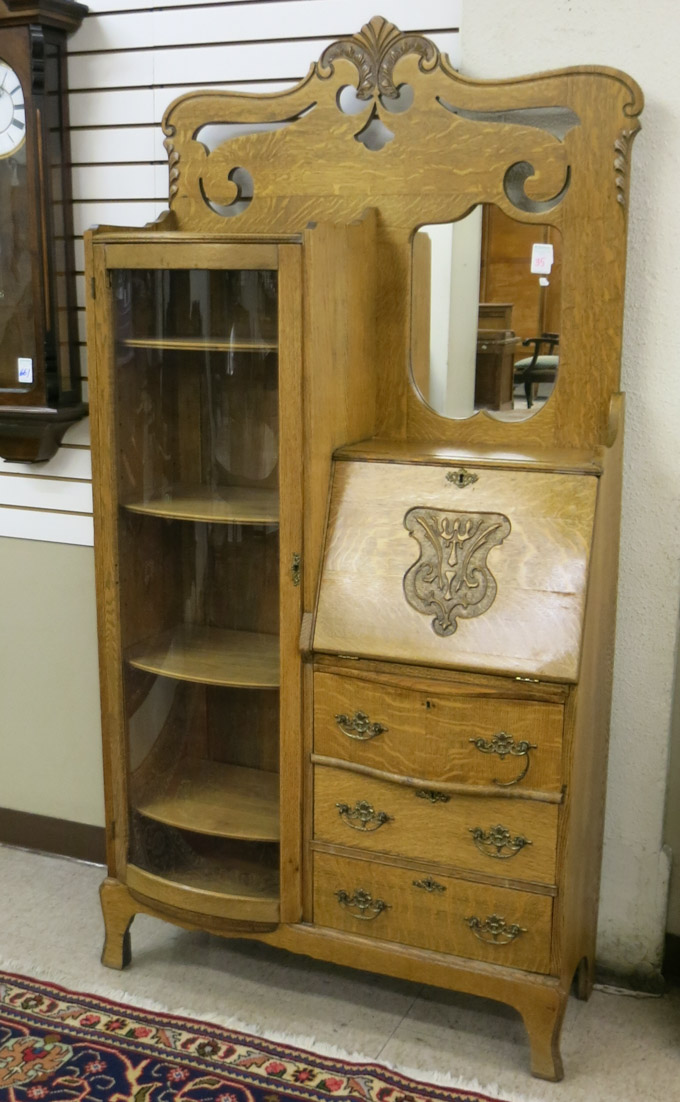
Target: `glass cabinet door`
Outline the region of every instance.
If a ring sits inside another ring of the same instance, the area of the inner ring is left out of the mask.
[[[118,551],[125,725],[127,733],[129,823],[128,882],[147,892],[159,880],[195,911],[268,924],[279,918],[279,637],[280,633],[278,283],[277,270],[117,269],[110,270],[113,333],[113,392],[118,503]]]

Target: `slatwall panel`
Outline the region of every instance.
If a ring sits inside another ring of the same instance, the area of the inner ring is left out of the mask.
[[[278,92],[305,76],[311,64],[335,38],[353,34],[378,11],[401,29],[426,33],[458,65],[461,0],[387,0],[376,6],[371,0],[163,0],[154,6],[139,0],[87,0],[91,12],[69,42],[69,71],[74,222],[82,375],[87,400],[87,361],[85,345],[83,231],[96,223],[142,225],[158,216],[167,205],[167,167],[159,122],[170,101],[199,86],[254,92]],[[0,464],[0,536],[82,544],[92,544],[89,432],[86,420],[70,428],[56,457],[42,465]]]

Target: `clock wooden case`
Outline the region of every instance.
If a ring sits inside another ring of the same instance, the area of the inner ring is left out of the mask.
[[[322,959],[497,999],[516,1007],[527,1026],[534,1075],[560,1079],[559,1033],[570,988],[586,999],[592,989],[612,667],[623,412],[619,385],[629,153],[643,99],[634,81],[614,69],[572,69],[490,84],[460,77],[430,41],[376,18],[356,35],[330,45],[299,86],[271,97],[199,92],[177,100],[163,118],[170,172],[170,212],[142,230],[102,227],[87,235],[88,337],[93,392],[96,544],[109,874],[101,889],[106,931],[103,963],[118,969],[130,961],[130,923],[141,912],[225,936],[251,937]],[[485,410],[456,422],[442,417],[419,396],[410,370],[424,299],[418,227],[459,220],[481,202],[561,236],[563,254],[559,376],[551,397],[523,420]],[[346,109],[347,88],[362,110]]]
[[[81,399],[80,366],[76,313],[71,200],[66,61],[66,36],[78,28],[88,8],[70,0],[0,0],[0,456],[8,460],[32,462],[50,459],[69,426],[88,411]]]

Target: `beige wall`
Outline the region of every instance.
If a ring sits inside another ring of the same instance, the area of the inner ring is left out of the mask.
[[[613,66],[627,71],[642,85],[647,104],[632,155],[628,269],[622,383],[627,396],[624,490],[616,660],[598,955],[603,962],[621,969],[655,969],[661,960],[666,914],[669,857],[662,846],[680,588],[678,488],[680,484],[680,372],[669,333],[673,333],[680,295],[678,179],[680,175],[680,73],[675,50],[670,47],[680,33],[680,11],[676,0],[660,0],[645,6],[634,0],[485,0],[484,4],[465,0],[462,23],[462,70],[470,76],[502,78],[530,71],[589,63]],[[674,846],[680,855],[677,819]]]
[[[2,537],[0,551],[0,807],[98,825],[104,824],[101,760],[93,553],[91,548]]]

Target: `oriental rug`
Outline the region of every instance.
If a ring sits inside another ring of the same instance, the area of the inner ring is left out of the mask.
[[[0,972],[0,1099],[4,1102],[183,1102],[317,1102],[336,1099],[357,1102],[501,1102],[489,1096],[454,1087],[437,1086],[419,1082],[380,1065],[332,1058],[208,1023],[163,1013],[151,1012],[5,972]]]

